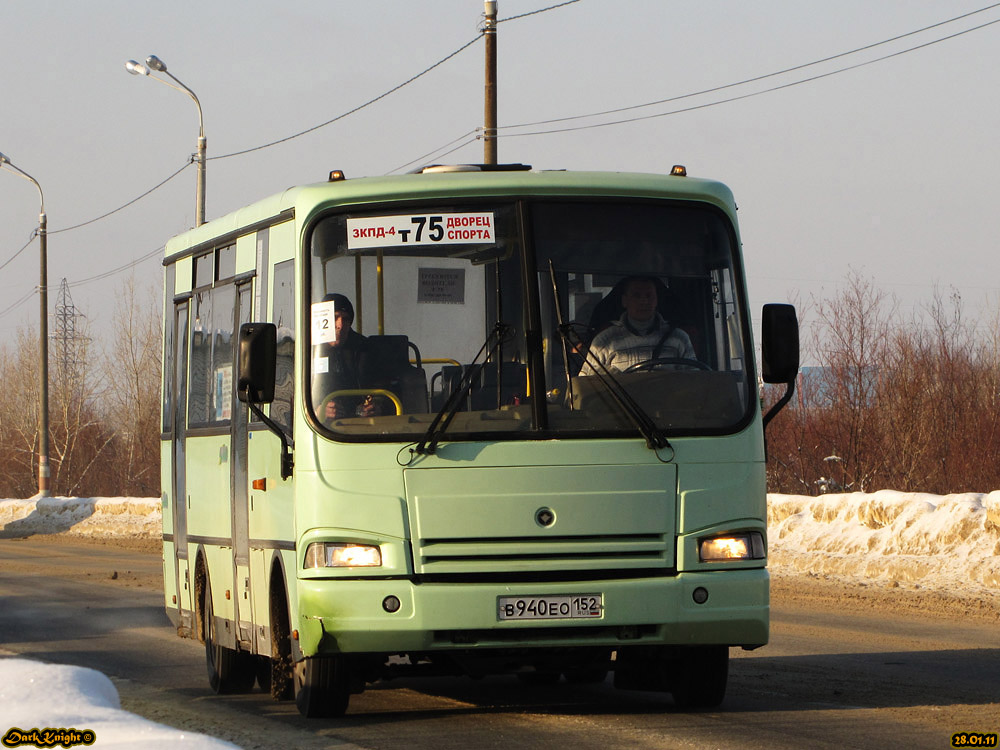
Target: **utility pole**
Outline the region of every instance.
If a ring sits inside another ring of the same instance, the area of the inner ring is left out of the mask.
[[[486,55],[485,78],[484,154],[484,163],[490,165],[497,165],[497,50],[496,26],[497,22],[497,0],[485,0],[485,21],[484,30]]]

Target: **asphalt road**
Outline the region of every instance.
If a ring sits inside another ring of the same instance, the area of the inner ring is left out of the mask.
[[[276,704],[260,692],[239,696],[214,696],[208,688],[201,645],[175,636],[161,606],[159,554],[55,537],[38,537],[26,540],[0,539],[0,653],[99,669],[116,681],[124,708],[163,723],[219,736],[246,748],[517,748],[716,748],[948,748],[953,732],[1000,732],[1000,620],[988,612],[958,607],[953,612],[917,592],[861,591],[799,579],[779,579],[773,588],[772,642],[751,654],[733,650],[727,698],[718,711],[679,713],[668,695],[616,691],[609,682],[594,686],[560,685],[528,688],[513,678],[400,680],[378,685],[353,698],[348,716],[337,720],[305,720],[291,703]]]

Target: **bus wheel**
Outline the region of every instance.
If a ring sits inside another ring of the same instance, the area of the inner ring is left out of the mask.
[[[246,693],[253,689],[255,678],[253,655],[227,648],[218,644],[216,632],[213,606],[210,586],[206,581],[205,590],[205,600],[203,608],[206,660],[210,686],[216,694]]]
[[[676,705],[682,709],[695,709],[714,708],[721,703],[725,695],[728,673],[729,650],[727,646],[702,646],[686,648],[677,663],[671,691]]]
[[[308,658],[294,665],[295,702],[299,711],[303,716],[310,718],[320,718],[340,716],[346,712],[351,694],[347,660],[341,656],[330,656]]]
[[[272,608],[271,649],[271,657],[268,661],[270,670],[268,682],[272,699],[276,701],[290,700],[294,695],[294,690],[292,674],[291,640],[287,606],[283,593],[274,602]]]

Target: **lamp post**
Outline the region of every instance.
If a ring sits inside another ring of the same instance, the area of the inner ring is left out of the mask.
[[[40,306],[40,349],[39,372],[39,435],[38,484],[39,496],[47,497],[50,493],[48,394],[48,324],[47,301],[47,220],[42,189],[36,179],[10,162],[9,158],[0,152],[0,169],[6,166],[9,170],[34,184],[38,191],[40,199],[40,208],[38,232],[40,243],[40,282],[39,286]]]
[[[156,55],[149,55],[144,65],[133,60],[126,61],[125,68],[130,74],[147,76],[176,90],[182,91],[192,98],[198,108],[199,126],[199,133],[195,158],[197,166],[196,212],[195,217],[196,227],[205,222],[206,153],[207,143],[204,132],[203,115],[201,104],[195,93],[167,70],[167,66]],[[165,74],[177,84],[177,86],[161,78],[151,75],[151,71]]]

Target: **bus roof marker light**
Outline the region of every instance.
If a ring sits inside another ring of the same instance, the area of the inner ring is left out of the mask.
[[[346,179],[345,173],[341,170],[333,170],[329,172],[328,181],[333,182],[342,181]]]
[[[686,167],[682,165],[674,165],[671,170],[670,174],[673,176],[677,176],[686,177],[687,173]]]

